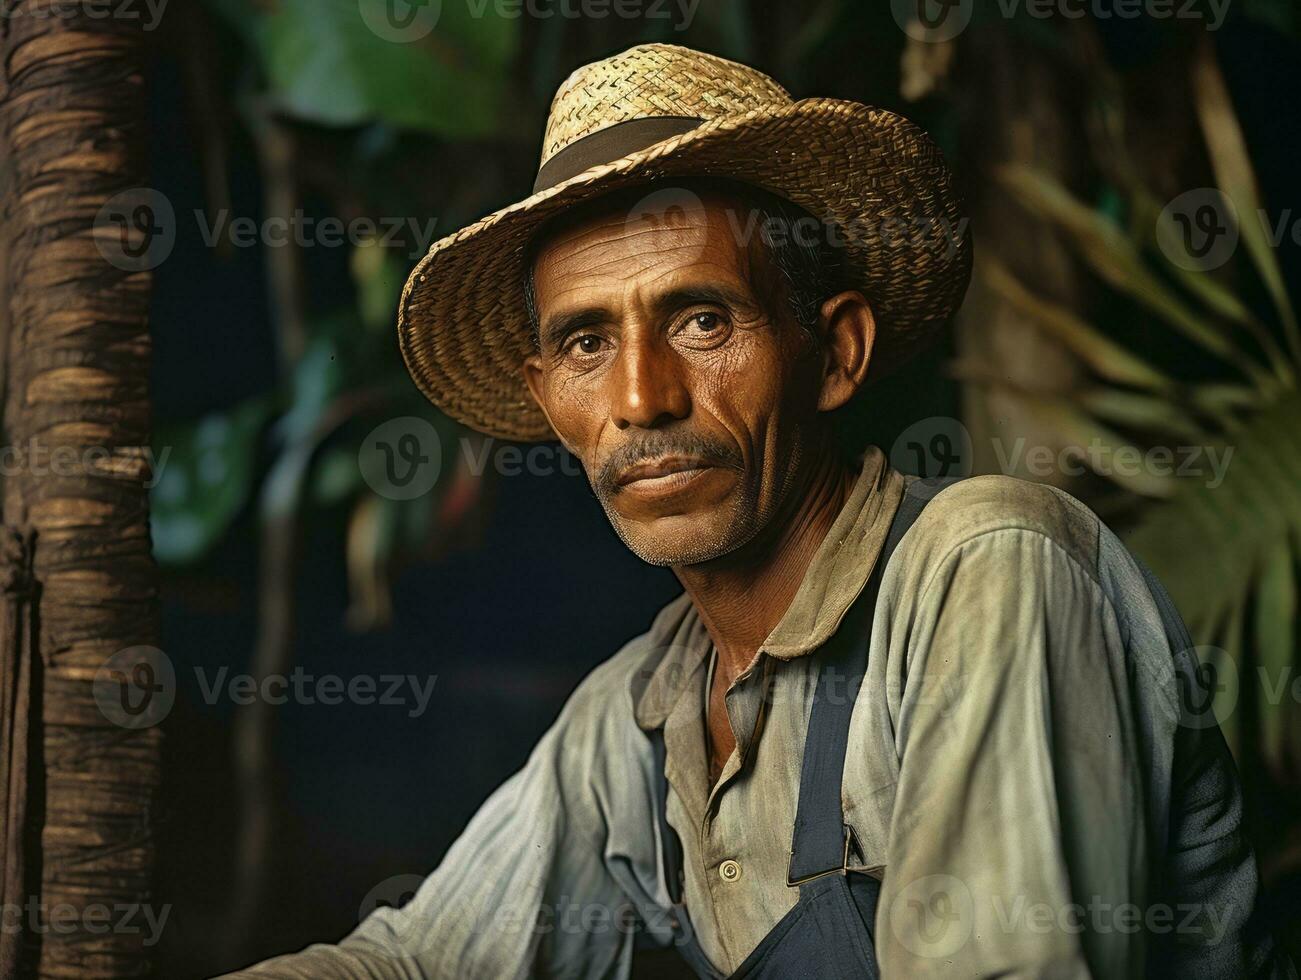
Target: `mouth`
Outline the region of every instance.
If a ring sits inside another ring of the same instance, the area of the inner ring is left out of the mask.
[[[675,493],[685,488],[706,472],[718,468],[715,464],[701,457],[687,456],[671,456],[653,460],[643,461],[627,468],[620,473],[615,483],[620,491],[631,491],[642,496],[657,496]]]

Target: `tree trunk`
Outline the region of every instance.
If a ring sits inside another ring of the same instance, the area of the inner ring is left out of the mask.
[[[1079,374],[1074,360],[1068,353],[988,288],[984,280],[982,258],[994,257],[1043,297],[1074,309],[1079,288],[1072,258],[1050,227],[1018,207],[993,176],[998,167],[1014,163],[1032,165],[1073,187],[1084,154],[1080,132],[1080,92],[1057,54],[1007,29],[966,31],[956,87],[965,125],[961,134],[969,188],[968,200],[977,242],[972,288],[956,321],[960,363],[997,379],[1011,391],[980,382],[964,385],[964,421],[972,436],[975,472],[1004,472],[1065,486],[1069,481],[1065,473],[1033,474],[1007,465],[1008,459],[1025,458],[1011,448],[1015,438],[1024,437],[1028,446],[1048,446],[1056,456],[1063,440],[1054,427],[1041,421],[1015,391],[1059,392],[1070,388]]]
[[[41,676],[31,711],[39,713],[43,769],[29,796],[40,847],[32,856],[41,887],[28,939],[40,978],[104,978],[148,975],[148,930],[141,916],[122,921],[130,909],[149,902],[153,852],[151,824],[159,776],[159,721],[175,691],[165,682],[166,658],[149,647],[157,641],[157,578],[150,547],[147,488],[150,481],[147,319],[151,273],[166,227],[152,194],[120,195],[145,183],[144,36],[141,19],[113,16],[108,4],[5,0],[3,97],[0,126],[6,172],[4,217],[7,341],[5,425],[10,453],[5,466],[4,520],[8,527],[35,530],[33,573],[40,590],[38,640]]]

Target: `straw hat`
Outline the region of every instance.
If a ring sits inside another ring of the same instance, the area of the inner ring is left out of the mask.
[[[490,435],[519,440],[547,439],[553,434],[526,387],[520,366],[534,348],[524,300],[525,252],[533,233],[550,217],[596,195],[662,177],[713,176],[755,185],[792,201],[836,231],[851,279],[871,300],[879,323],[871,376],[883,375],[918,349],[957,310],[970,275],[970,241],[949,172],[936,146],[916,125],[893,113],[852,102],[820,98],[796,101],[772,79],[747,66],[678,46],[648,43],[579,69],[557,90],[547,123],[535,193],[435,243],[409,276],[399,305],[399,341],[408,369],[424,394],[449,416]]]

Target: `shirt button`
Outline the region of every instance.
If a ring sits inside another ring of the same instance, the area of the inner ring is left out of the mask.
[[[724,881],[731,882],[738,880],[741,876],[742,870],[740,864],[734,860],[729,859],[722,862],[719,868],[719,872],[721,877]]]

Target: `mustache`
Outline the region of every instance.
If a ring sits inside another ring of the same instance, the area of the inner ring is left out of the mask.
[[[687,431],[649,433],[617,447],[599,466],[595,482],[595,490],[602,495],[611,495],[618,491],[618,479],[620,474],[633,465],[669,456],[685,456],[698,458],[711,465],[736,469],[743,469],[743,460],[735,447],[720,441]]]

